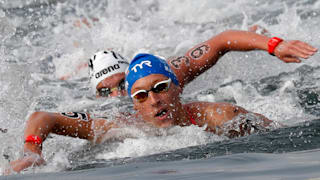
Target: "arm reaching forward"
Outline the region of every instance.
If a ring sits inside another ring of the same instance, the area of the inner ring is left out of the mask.
[[[11,169],[5,170],[5,174],[10,174],[11,170],[16,172],[20,172],[22,170],[34,165],[38,166],[44,164],[45,162],[42,156],[42,143],[47,137],[49,133],[53,133],[66,136],[75,137],[92,141],[99,142],[105,133],[110,129],[116,125],[112,122],[108,122],[104,119],[91,119],[89,114],[85,113],[71,112],[73,113],[60,113],[38,112],[34,112],[29,118],[26,124],[24,135],[24,139],[26,140],[24,144],[24,156],[20,159],[10,162]],[[95,132],[99,131],[99,136],[95,136]],[[32,140],[34,139],[38,141]]]
[[[177,58],[169,59],[169,63],[172,68],[176,74],[179,80],[181,88],[183,87],[188,83],[211,67],[216,64],[220,57],[230,51],[242,51],[261,50],[268,51],[268,44],[271,38],[266,36],[257,34],[253,32],[243,31],[230,30],[221,33],[204,42],[199,44],[192,48],[183,56]],[[317,49],[306,43],[298,40],[288,41],[284,40],[277,44],[274,50],[274,55],[284,62],[287,63],[300,63],[302,58],[306,59],[313,55],[317,52]]]

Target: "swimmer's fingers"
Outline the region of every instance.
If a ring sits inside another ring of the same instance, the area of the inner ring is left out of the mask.
[[[317,52],[318,49],[312,46],[307,43],[300,41],[298,41],[297,44],[298,45],[307,49],[310,51]]]
[[[315,54],[317,49],[311,46],[306,43],[300,41],[294,40],[296,41],[290,41],[288,42],[290,50],[294,51],[293,52],[293,55],[295,55],[301,58],[305,58],[306,59]]]
[[[310,57],[310,56],[314,54],[310,54],[309,51],[306,50],[296,46],[294,46],[289,49],[290,53],[289,56],[295,56],[299,58],[303,58],[306,59]]]
[[[258,34],[267,35],[269,36],[269,31],[265,28],[259,25],[252,25],[254,26],[250,26],[248,29],[248,31],[253,32]]]
[[[314,55],[317,51],[317,48],[314,47],[304,42],[301,41],[297,41],[299,42],[295,42],[297,43],[295,44],[299,50],[306,54],[308,54],[310,56]]]
[[[285,57],[280,59],[287,63],[299,63],[302,61],[298,58],[294,57]]]
[[[295,41],[284,41],[279,44],[276,48],[275,50],[275,54],[278,58],[287,63],[299,63],[302,61],[298,58],[302,58],[306,59],[315,54],[317,50],[317,49],[311,46],[306,43],[299,41]]]
[[[30,152],[29,153],[25,153],[25,155],[23,158],[13,161],[10,162],[10,168],[5,169],[4,174],[5,175],[9,175],[15,172],[19,172],[29,167],[34,166],[39,166],[43,164],[45,164],[45,160],[39,154]]]

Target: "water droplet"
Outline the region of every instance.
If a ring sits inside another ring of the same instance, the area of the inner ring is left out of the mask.
[[[222,111],[219,107],[217,110],[217,113],[221,115],[222,113]]]

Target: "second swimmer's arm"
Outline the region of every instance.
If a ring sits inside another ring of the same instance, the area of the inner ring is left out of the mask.
[[[50,113],[42,112],[34,112],[29,118],[26,124],[26,126],[24,134],[24,139],[30,135],[39,137],[44,141],[55,125],[55,119],[51,119]],[[24,156],[21,158],[17,160],[10,162],[10,168],[12,169],[6,169],[5,175],[6,174],[11,174],[11,171],[20,172],[20,171],[33,165],[40,165],[44,163],[45,162],[41,155],[42,151],[42,144],[38,144],[30,142],[25,142],[24,145]]]
[[[90,140],[99,140],[99,137],[95,139],[94,131],[97,130],[106,132],[112,127],[110,123],[106,123],[105,119],[99,119],[95,125],[92,125],[93,121],[88,114],[82,113],[60,113],[38,112],[34,112],[29,118],[26,124],[24,135],[24,140],[29,136],[38,136],[44,141],[50,133],[80,138]],[[19,160],[13,161],[10,164],[12,171],[18,172],[30,166],[35,165],[40,165],[44,163],[44,161],[41,154],[42,150],[42,144],[38,144],[30,142],[26,142],[24,145],[24,150],[25,156]],[[6,173],[9,174],[9,172]]]

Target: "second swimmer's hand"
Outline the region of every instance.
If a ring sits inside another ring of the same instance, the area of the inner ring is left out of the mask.
[[[302,58],[306,59],[313,55],[317,52],[317,48],[315,48],[308,44],[304,42],[298,40],[295,40],[291,41],[282,41],[275,49],[274,53],[278,58],[287,63],[299,63],[301,62],[300,58]]]
[[[28,153],[26,153],[24,157],[15,161],[10,162],[10,168],[9,168],[4,171],[4,175],[9,175],[13,173],[13,172],[17,172],[18,173],[23,170],[31,166],[39,166],[45,163],[45,161],[39,154],[30,152]]]

